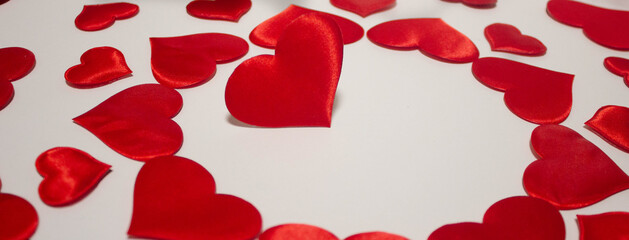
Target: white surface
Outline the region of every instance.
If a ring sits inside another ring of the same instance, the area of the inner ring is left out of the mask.
[[[254,204],[263,216],[264,229],[283,223],[305,223],[320,226],[343,238],[355,233],[378,230],[399,234],[414,239],[425,239],[432,231],[445,224],[466,221],[481,221],[485,211],[492,203],[507,197],[525,194],[521,183],[523,170],[535,159],[529,147],[530,132],[537,126],[514,116],[503,103],[503,94],[485,87],[472,76],[469,64],[449,64],[433,60],[416,51],[395,51],[375,46],[366,37],[346,47],[343,70],[338,89],[331,128],[301,128],[267,129],[243,127],[231,121],[223,99],[225,84],[233,69],[246,58],[274,52],[251,44],[249,54],[234,63],[219,65],[217,75],[205,85],[179,91],[184,97],[184,108],[175,119],[184,131],[184,144],[178,155],[197,161],[209,170],[216,179],[218,192],[236,195]],[[627,154],[611,146],[582,126],[600,106],[611,104],[626,106],[629,91],[620,78],[606,71],[602,63],[606,56],[629,57],[627,53],[607,49],[588,40],[580,30],[554,21],[546,13],[544,0],[527,1],[501,0],[494,9],[472,9],[461,4],[430,0],[423,1],[399,0],[396,8],[364,18],[336,8],[324,0],[314,1],[265,0],[254,1],[252,9],[237,23],[196,19],[188,15],[185,8],[188,1],[130,1],[140,6],[140,13],[131,19],[118,21],[110,28],[95,32],[84,32],[75,28],[73,20],[85,4],[106,3],[98,0],[72,1],[12,0],[0,7],[0,47],[21,46],[36,54],[37,65],[31,74],[14,83],[16,94],[10,105],[0,112],[0,174],[3,192],[19,195],[31,202],[38,211],[40,223],[33,239],[125,239],[131,216],[134,180],[143,163],[125,158],[107,147],[94,136],[71,120],[119,91],[138,84],[155,82],[151,74],[149,37],[175,36],[206,32],[230,33],[248,40],[248,34],[257,24],[281,11],[291,3],[336,14],[354,20],[366,30],[385,21],[404,18],[440,17],[474,41],[483,57],[496,56],[575,75],[573,111],[564,124],[596,144],[625,170],[629,171]],[[40,152],[56,146],[76,147],[113,166],[112,170],[89,196],[74,205],[58,208],[47,206],[38,197],[37,188],[41,180],[33,164]],[[100,88],[81,90],[67,86],[63,77],[65,70],[78,63],[82,52],[97,46],[113,46],[124,53],[134,76]],[[496,22],[514,24],[525,34],[537,37],[549,48],[543,57],[525,57],[491,51],[483,35],[483,27]],[[567,228],[567,239],[578,239],[575,215],[629,210],[629,191],[624,191],[588,208],[562,212]],[[629,10],[629,2],[617,0],[589,1],[593,5]]]

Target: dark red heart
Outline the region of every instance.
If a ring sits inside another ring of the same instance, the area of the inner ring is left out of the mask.
[[[365,17],[371,14],[389,9],[394,7],[396,3],[396,0],[330,0],[331,4],[339,8],[349,11],[353,12],[363,17]]]
[[[38,216],[36,211],[30,203],[22,198],[11,194],[0,193],[0,239],[7,240],[18,240],[29,239],[35,231],[38,225]]]
[[[216,64],[230,62],[242,57],[248,52],[249,46],[245,40],[236,36],[218,33],[204,33],[177,37],[159,38],[150,38],[152,52],[151,61],[151,66],[154,76],[159,83],[172,88],[178,88],[193,87],[208,81],[213,77],[216,72]]]
[[[490,8],[495,6],[497,2],[497,0],[441,0],[443,1],[450,2],[454,2],[458,3],[459,2],[472,7],[479,8]]]
[[[80,58],[81,64],[69,68],[65,73],[65,78],[68,85],[79,88],[90,88],[105,85],[129,75],[133,72],[128,67],[121,51],[111,47],[97,47],[86,51]]]
[[[196,0],[189,3],[186,8],[188,13],[192,16],[204,19],[220,20],[224,20],[236,22],[246,13],[250,10],[252,4],[250,0]]]
[[[75,18],[75,24],[78,29],[86,31],[95,31],[107,28],[113,25],[116,20],[128,19],[136,15],[139,11],[139,7],[134,4],[122,2],[114,3],[90,5],[85,5],[81,13]]]
[[[540,56],[545,54],[547,50],[546,46],[542,42],[535,38],[530,36],[522,35],[518,29],[512,25],[499,23],[495,23],[485,27],[484,33],[493,51],[499,51],[530,56]]]
[[[255,207],[244,200],[234,196],[215,193],[215,183],[211,174],[200,165],[188,159],[172,156],[167,156],[154,159],[146,163],[139,172],[136,180],[134,193],[133,214],[128,234],[135,237],[184,240],[191,239],[215,239],[232,240],[251,239],[257,235],[261,228],[261,216]]]
[[[126,89],[114,95],[89,111],[75,118],[74,122],[82,126],[91,132],[112,149],[121,154],[132,159],[144,161],[160,156],[172,155],[178,151],[183,141],[183,134],[178,124],[170,119],[178,114],[183,104],[181,95],[175,90],[156,84],[143,84]]]
[[[9,1],[10,0],[0,0],[0,5],[1,5]]]
[[[472,72],[478,80],[489,87],[499,91],[505,92],[504,99],[506,105],[514,114],[523,119],[538,124],[542,124],[559,123],[565,120],[570,113],[572,104],[572,86],[574,75],[557,72],[524,64],[506,59],[489,57],[479,59],[472,64]]]
[[[13,98],[14,92],[13,86],[11,82],[19,79],[27,75],[35,67],[35,57],[33,53],[26,49],[17,47],[1,48],[0,51],[0,73],[0,110],[7,106]]]
[[[620,106],[615,106],[611,105],[609,106],[605,106],[599,109],[592,118],[585,123],[589,127],[605,139],[624,151],[629,152],[629,108]]]
[[[406,19],[390,21],[377,25],[370,29],[367,33],[368,38],[373,42],[384,47],[402,50],[410,50],[417,49],[427,54],[440,60],[459,63],[471,62],[477,59],[479,55],[478,49],[470,39],[450,26],[442,20],[437,18],[423,18],[421,19]]]
[[[629,239],[629,213],[625,212],[612,212],[595,215],[577,215],[577,219],[579,224],[580,236],[580,240],[618,240]]]
[[[269,228],[260,235],[259,240],[288,240],[292,239],[309,240],[340,240],[335,235],[324,229],[315,226],[303,224],[286,224]],[[367,233],[359,233],[346,238],[345,240],[409,240],[401,236],[384,232],[369,232]]]
[[[624,78],[624,81],[627,86],[629,86],[629,59],[622,58],[618,57],[607,57],[604,61],[604,66],[611,72]]]
[[[569,128],[558,125],[543,125],[536,128],[532,133],[531,142],[532,147],[539,159],[528,166],[524,172],[523,181],[524,188],[530,196],[543,199],[561,209],[572,209],[586,207],[602,200],[618,192],[629,188],[629,177],[603,152],[597,147]]]

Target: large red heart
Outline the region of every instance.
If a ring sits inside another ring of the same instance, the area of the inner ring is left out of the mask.
[[[485,213],[482,224],[469,222],[446,225],[436,230],[429,236],[428,240],[451,240],[456,239],[479,240],[503,240],[507,239],[512,240],[565,240],[565,228],[563,218],[557,209],[543,200],[530,197],[517,196],[504,199],[493,204]]]
[[[627,86],[629,86],[629,59],[622,58],[618,57],[607,57],[604,61],[604,66],[611,72],[624,78],[624,81]]]
[[[17,47],[1,48],[0,51],[0,73],[0,110],[7,106],[13,98],[14,92],[13,86],[11,82],[19,79],[25,76],[34,68],[35,62],[35,57],[33,53],[26,49]]]
[[[122,2],[114,3],[91,5],[85,5],[81,13],[75,18],[75,24],[78,29],[86,31],[95,31],[107,28],[113,25],[116,20],[120,20],[130,18],[136,15],[139,11],[139,7],[134,4]]]
[[[539,124],[559,123],[565,120],[570,113],[572,104],[572,86],[574,75],[557,72],[524,64],[506,59],[489,57],[479,59],[472,64],[472,71],[475,77],[481,82],[489,87],[499,91],[505,92],[504,99],[506,105],[513,113],[524,120]]]
[[[131,74],[132,72],[128,67],[121,51],[111,47],[96,47],[85,52],[80,59],[81,64],[69,68],[65,73],[65,78],[68,85],[79,88],[90,88],[105,85]]]
[[[243,56],[248,52],[249,46],[245,40],[236,36],[218,33],[204,33],[177,37],[159,38],[150,38],[152,52],[151,61],[151,67],[154,76],[159,83],[172,88],[178,88],[193,87],[208,81],[213,77],[216,72],[216,64],[231,62]]]
[[[442,1],[453,2],[460,2],[466,5],[477,8],[490,8],[495,6],[497,2],[497,0],[444,0]]]
[[[178,124],[170,119],[178,114],[183,104],[181,95],[175,90],[156,84],[143,84],[126,89],[114,95],[89,111],[73,119],[75,123],[79,124],[91,132],[112,149],[121,154],[132,159],[144,161],[160,156],[172,155],[178,151],[183,141],[183,134]]]
[[[102,163],[83,151],[74,148],[64,147],[57,147],[46,151],[38,157],[35,164],[38,171],[44,178],[39,186],[39,195],[43,202],[52,206],[61,206],[76,202],[92,191],[101,180],[109,171],[110,165]]]
[[[339,8],[349,11],[353,12],[363,17],[365,17],[371,14],[389,9],[395,6],[397,0],[330,0],[331,4]]]
[[[529,195],[545,200],[561,209],[572,209],[586,207],[618,192],[629,188],[629,177],[603,152],[597,147],[569,128],[558,125],[543,125],[538,127],[532,132],[531,145],[539,159],[528,166],[524,172],[523,183],[525,189]]]
[[[234,196],[215,193],[215,183],[211,174],[200,165],[188,159],[172,156],[167,156],[154,159],[146,163],[139,172],[136,180],[134,194],[133,214],[128,234],[135,237],[184,240],[189,239],[211,239],[234,240],[251,239],[257,235],[261,228],[261,216],[255,207],[244,200]]]
[[[305,240],[340,240],[335,235],[324,229],[315,226],[303,224],[286,224],[269,228],[260,235],[259,240],[290,240],[294,239]],[[344,240],[407,240],[407,238],[397,235],[384,232],[370,232],[366,233],[359,233],[346,238]]]
[[[605,106],[599,109],[592,118],[585,123],[589,127],[605,139],[612,143],[619,148],[629,153],[629,108],[620,106],[615,106],[611,105],[609,106]]]
[[[192,16],[204,19],[223,20],[238,22],[242,15],[249,11],[252,5],[251,0],[194,0],[188,4],[186,8],[188,13]]]
[[[11,194],[0,193],[0,239],[5,240],[18,240],[29,239],[35,231],[38,225],[38,216],[36,211],[30,203],[22,198]]]
[[[367,33],[368,38],[373,42],[384,47],[402,50],[409,50],[418,49],[423,52],[438,59],[452,62],[461,63],[471,62],[477,59],[479,55],[478,49],[470,39],[450,26],[442,20],[438,18],[425,18],[420,19],[404,19],[391,21],[379,24],[370,29]]]
[[[534,37],[524,35],[515,27],[509,24],[495,23],[485,27],[484,33],[493,51],[499,51],[530,56],[537,56],[544,55],[547,49],[544,44]]]
[[[577,215],[577,219],[579,224],[580,235],[580,240],[624,240],[629,239],[629,213],[625,212],[612,212],[595,215]]]

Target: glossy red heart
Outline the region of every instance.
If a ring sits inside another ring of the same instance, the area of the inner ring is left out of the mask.
[[[197,86],[210,80],[216,72],[216,64],[230,62],[242,57],[247,53],[249,48],[247,42],[243,39],[232,35],[217,33],[205,33],[184,36],[163,38],[150,38],[152,54],[151,59],[151,66],[153,74],[157,81],[165,86],[173,88],[181,88]]]
[[[493,51],[499,51],[530,56],[540,56],[545,54],[547,50],[546,46],[542,42],[535,38],[530,36],[522,35],[518,29],[512,25],[499,23],[495,23],[486,27],[484,31],[485,36],[489,43]]]
[[[65,73],[65,78],[68,85],[78,88],[92,88],[108,84],[131,74],[132,72],[128,67],[121,51],[111,47],[99,47],[90,49],[83,54],[80,59],[81,64],[69,68]]]
[[[188,159],[172,156],[167,156],[154,159],[144,164],[137,176],[134,193],[133,214],[128,234],[134,237],[187,240],[188,239],[215,239],[232,240],[251,239],[257,235],[261,228],[261,216],[255,207],[244,200],[234,196],[215,193],[215,183],[211,174],[200,165]]]
[[[0,48],[0,70],[0,111],[9,104],[14,95],[14,89],[11,82],[19,79],[27,75],[35,67],[35,57],[33,53],[26,49],[18,47]]]
[[[11,194],[0,193],[0,239],[5,240],[20,240],[29,239],[35,231],[38,225],[38,216],[36,211],[30,203],[22,198]]]
[[[475,77],[481,82],[491,88],[496,90],[505,92],[504,99],[506,106],[517,116],[527,121],[538,124],[544,124],[559,123],[565,120],[570,113],[572,104],[572,86],[574,75],[557,72],[505,59],[489,57],[479,59],[472,64],[472,71]]]
[[[595,215],[577,215],[577,220],[579,224],[580,236],[580,240],[620,240],[629,239],[629,213],[625,212],[612,212]]]
[[[629,152],[629,108],[620,106],[615,106],[611,105],[609,106],[605,106],[599,109],[592,118],[585,123],[588,126],[598,134],[611,143],[624,151]]]
[[[462,63],[471,62],[477,59],[479,55],[478,49],[470,39],[450,26],[442,20],[438,18],[419,18],[417,19],[404,19],[391,21],[379,24],[370,29],[367,33],[368,38],[373,42],[384,47],[401,50],[410,50],[417,49],[424,53],[443,61]]]
[[[84,127],[115,151],[127,157],[137,160],[145,161],[160,156],[172,155],[178,151],[183,141],[183,134],[181,128],[171,118],[177,115],[181,108],[183,103],[181,95],[176,91],[158,84],[143,84],[126,89],[114,95],[89,111],[73,119],[75,123]]]
[[[330,0],[331,4],[337,7],[348,11],[353,12],[363,17],[365,17],[371,14],[389,9],[394,7],[396,3],[396,0]]]
[[[345,238],[345,240],[408,240],[407,238],[397,235],[384,232],[370,232],[366,233],[361,233],[353,235],[349,237]]]
[[[236,22],[246,13],[250,10],[252,4],[250,0],[194,0],[188,4],[186,8],[188,13],[192,16],[204,19],[220,20],[224,20]]]
[[[290,240],[294,239],[307,240],[340,240],[335,235],[324,229],[315,226],[303,224],[284,224],[282,225],[276,226],[266,230],[260,235],[259,240]],[[345,240],[409,240],[401,236],[384,232],[369,232],[367,233],[359,233],[346,238]]]
[[[476,223],[468,222],[446,225],[436,230],[429,236],[428,240],[452,240],[456,239],[479,240],[503,240],[507,239],[512,240],[565,240],[565,228],[563,218],[556,208],[544,201],[536,198],[519,196],[507,198],[497,202],[490,207],[486,212],[483,219],[483,223]]]
[[[309,13],[317,13],[322,14],[333,19],[340,29],[343,37],[342,39],[344,44],[349,44],[357,41],[361,39],[364,33],[363,27],[350,20],[334,15],[309,9],[293,5],[290,6],[277,15],[265,21],[254,28],[249,37],[252,43],[262,47],[271,48],[275,48],[277,45],[280,37],[289,24],[302,15]],[[308,34],[306,31],[304,34]]]
[[[611,72],[624,78],[624,81],[627,86],[629,86],[629,59],[622,58],[618,57],[607,57],[604,61],[604,66]]]
[[[523,181],[524,188],[530,196],[543,199],[561,209],[572,209],[586,207],[602,200],[618,192],[629,188],[629,177],[603,152],[597,147],[569,128],[558,125],[543,125],[538,127],[532,132],[531,145],[539,159],[530,164],[524,172]]]
[[[464,4],[472,7],[481,8],[490,8],[495,6],[497,2],[497,0],[444,0],[442,1],[453,2],[460,2]]]
[[[81,13],[75,18],[75,24],[78,29],[85,31],[95,31],[107,28],[113,25],[116,20],[128,19],[136,15],[139,11],[139,7],[134,4],[123,2],[117,2],[119,3],[114,3],[90,5],[85,5]]]

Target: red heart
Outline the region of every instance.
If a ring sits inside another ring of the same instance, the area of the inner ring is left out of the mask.
[[[14,90],[11,82],[19,79],[27,75],[34,68],[35,62],[35,57],[33,53],[26,49],[17,47],[1,48],[0,51],[0,73],[0,110],[7,106],[13,98]]]
[[[128,68],[123,55],[119,50],[111,47],[97,47],[87,51],[80,57],[81,64],[69,68],[65,73],[65,78],[68,85],[79,88],[87,88],[96,87],[108,84],[132,73],[132,71]]]
[[[128,234],[135,237],[140,237],[166,239],[219,239],[230,240],[251,239],[257,235],[261,228],[261,217],[256,208],[246,201],[234,196],[215,193],[215,183],[211,174],[200,165],[188,159],[172,156],[155,158],[146,163],[139,172],[136,180],[134,194],[133,214]]]
[[[260,235],[259,240],[289,240],[293,239],[308,240],[338,240],[338,237],[326,230],[315,226],[303,224],[286,224],[269,228]],[[383,232],[370,232],[368,233],[361,233],[353,235],[344,240],[409,240],[401,236]]]
[[[396,3],[396,0],[330,0],[331,4],[339,8],[349,11],[353,12],[363,17],[365,17],[371,14],[389,9],[394,7]]]
[[[370,232],[368,233],[362,233],[356,234],[346,238],[345,240],[408,240],[407,238],[397,235],[384,232]]]
[[[624,77],[624,81],[627,86],[629,86],[629,59],[626,59],[618,57],[607,57],[604,61],[604,66],[611,72],[617,75]]]
[[[226,105],[231,114],[237,119],[248,124],[266,127],[311,126],[330,127],[332,110],[336,89],[341,71],[343,52],[342,36],[339,29],[332,19],[318,13],[304,14],[288,26],[279,40],[275,56],[265,55],[255,57],[245,61],[237,67],[229,79],[226,87],[225,96]]]
[[[128,19],[136,15],[139,11],[139,7],[134,4],[122,2],[114,3],[90,5],[85,5],[81,13],[75,18],[75,24],[78,29],[86,31],[95,31],[107,28],[113,25],[116,20]]]
[[[597,147],[569,128],[558,125],[543,125],[536,128],[532,133],[531,144],[539,159],[528,166],[524,173],[523,181],[524,187],[530,196],[540,198],[545,200],[561,209],[572,209],[586,207],[618,192],[629,188],[629,177],[606,155]]]
[[[479,54],[478,50],[472,41],[464,35],[456,30],[440,19],[436,18],[432,19],[405,19],[386,22],[373,27],[367,33],[368,38],[373,42],[384,47],[402,50],[408,50],[417,49],[438,59],[448,61],[460,63],[471,62],[478,58]]]
[[[444,0],[442,1],[453,2],[460,2],[464,4],[472,7],[481,8],[490,8],[495,6],[497,2],[497,0]]]
[[[11,194],[0,193],[0,239],[7,240],[18,240],[29,239],[35,231],[38,225],[38,216],[36,211],[30,203],[22,198]]]
[[[247,42],[243,39],[232,35],[217,33],[204,33],[177,37],[161,38],[150,38],[152,52],[151,61],[151,66],[154,76],[159,83],[172,88],[178,88],[193,87],[208,81],[213,77],[216,72],[216,64],[230,62],[242,57],[247,53],[249,48]]]
[[[144,161],[160,156],[172,155],[178,151],[182,144],[183,134],[178,124],[170,119],[177,115],[183,104],[181,95],[175,90],[156,84],[143,84],[126,89],[114,95],[89,111],[73,119],[75,123],[79,124],[91,132],[112,149],[121,154],[132,159]]]
[[[581,234],[580,240],[599,240],[603,239],[610,240],[618,240],[629,239],[629,213],[625,212],[611,212],[595,215],[577,215],[577,219],[579,224],[580,236]]]
[[[629,108],[618,106],[604,106],[598,110],[592,118],[585,123],[589,127],[605,139],[624,151],[629,152]]]
[[[523,55],[534,56],[540,56],[545,54],[547,49],[544,44],[535,38],[530,36],[522,35],[520,31],[515,27],[511,25],[499,23],[495,23],[486,27],[484,33],[493,51],[499,51]]]
[[[364,33],[364,31],[362,27],[356,23],[350,20],[334,15],[309,9],[293,5],[290,6],[277,15],[265,21],[254,28],[249,37],[252,43],[262,47],[271,48],[275,48],[277,45],[280,37],[289,24],[302,15],[309,13],[317,13],[322,14],[333,19],[341,30],[344,44],[349,44],[357,41],[361,39]]]
[[[524,120],[539,124],[559,123],[565,120],[570,113],[572,102],[572,84],[574,75],[551,71],[546,69],[536,67],[513,61],[499,58],[488,57],[479,59],[472,64],[472,72],[478,80],[489,87],[499,91],[505,92],[504,99],[506,105],[513,113]]]
[[[250,0],[196,0],[189,3],[186,8],[188,13],[192,16],[204,19],[224,20],[236,22],[246,13],[250,10],[252,4]]]
[[[540,240],[565,240],[565,228],[563,218],[556,208],[544,201],[536,198],[519,196],[507,198],[497,202],[490,207],[485,213],[482,224],[469,222],[446,225],[436,230],[429,236],[428,240],[447,240],[458,239],[481,240],[527,240],[531,239]]]

